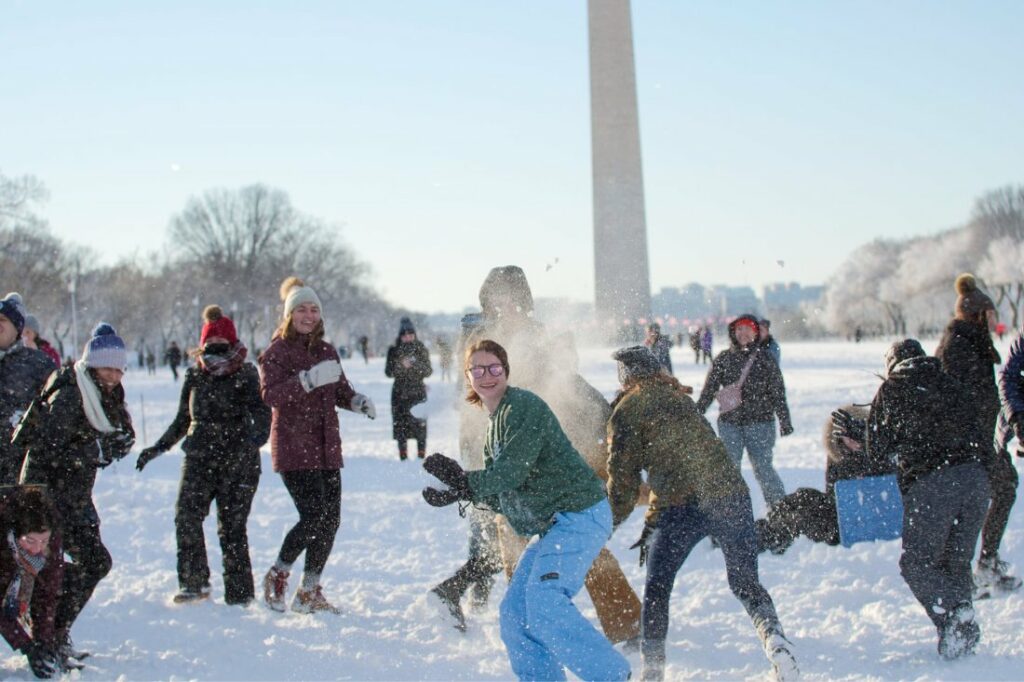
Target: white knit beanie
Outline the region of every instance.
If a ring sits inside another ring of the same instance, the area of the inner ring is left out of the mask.
[[[322,306],[319,298],[314,290],[308,286],[295,286],[289,290],[284,302],[284,311],[285,317],[290,316],[294,309],[300,305],[305,304],[314,304],[322,311]]]

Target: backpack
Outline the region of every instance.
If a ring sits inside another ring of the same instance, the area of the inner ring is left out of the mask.
[[[11,443],[14,450],[23,459],[25,454],[36,445],[41,431],[42,413],[44,406],[53,394],[75,382],[70,378],[74,371],[65,369],[55,372],[44,386],[40,393],[30,404],[28,408],[21,417],[11,436]]]

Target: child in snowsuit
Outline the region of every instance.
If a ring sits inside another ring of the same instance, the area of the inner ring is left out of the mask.
[[[622,391],[613,404],[613,413],[608,423],[609,465],[608,491],[616,527],[627,518],[634,508],[645,470],[652,493],[641,544],[642,560],[649,554],[643,609],[643,680],[663,680],[666,655],[665,642],[668,628],[669,602],[677,573],[698,541],[711,534],[723,549],[730,588],[750,615],[778,679],[794,679],[798,672],[772,600],[758,578],[756,538],[749,491],[738,469],[732,464],[723,445],[679,383],[664,372],[654,356],[642,345],[616,351]]]

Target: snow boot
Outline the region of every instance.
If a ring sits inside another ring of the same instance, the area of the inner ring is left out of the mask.
[[[979,559],[974,575],[975,589],[979,599],[1015,591],[1021,587],[1022,583],[1021,578],[1008,574],[1009,564],[999,559],[998,555]]]
[[[980,639],[980,628],[974,620],[974,609],[970,603],[964,602],[949,612],[939,628],[938,654],[946,660],[954,660],[963,656],[973,654]]]
[[[282,612],[286,611],[285,597],[287,589],[287,580],[289,576],[289,571],[281,571],[272,566],[263,580],[264,596],[264,600],[268,607],[275,611]]]
[[[640,680],[646,682],[660,682],[664,680],[666,663],[665,646],[665,640],[649,640],[645,639],[640,644],[642,664],[642,671],[640,676]]]
[[[487,603],[494,580],[493,576],[488,575],[481,577],[477,580],[473,582],[469,592],[470,602],[470,606],[472,610],[477,611],[484,609]]]
[[[766,656],[771,664],[774,678],[777,682],[791,682],[799,678],[799,668],[791,652],[792,645],[780,629],[774,628],[767,631],[763,643]]]
[[[300,613],[309,614],[317,612],[324,612],[338,615],[341,613],[341,609],[329,603],[323,595],[321,586],[317,585],[315,589],[311,590],[304,590],[300,588],[295,595],[291,607],[292,611]]]
[[[205,585],[199,588],[193,588],[183,587],[173,598],[173,603],[178,604],[182,604],[197,603],[209,599],[211,590],[209,585]]]
[[[73,659],[77,662],[88,658],[91,654],[91,652],[76,649],[67,631],[62,634],[58,633],[56,638],[57,644],[57,651],[58,655],[61,660]]]
[[[453,627],[461,632],[465,632],[467,628],[465,617],[460,604],[460,593],[452,583],[452,578],[430,589],[430,598],[440,609],[442,614],[446,615],[448,620]]]

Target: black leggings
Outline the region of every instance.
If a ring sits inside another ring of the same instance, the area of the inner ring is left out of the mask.
[[[321,575],[330,555],[340,523],[341,491],[341,470],[300,470],[280,473],[299,513],[299,522],[287,533],[278,557],[283,563],[292,564],[305,549],[306,555],[304,571],[308,574]]]
[[[982,533],[981,558],[990,558],[996,556],[1004,533],[1007,526],[1011,510],[1016,498],[1016,490],[1019,478],[1009,453],[1006,449],[1000,449],[988,471],[991,494],[991,505],[986,517]]]
[[[91,597],[96,586],[109,572],[112,566],[111,556],[101,540],[98,524],[64,526],[63,551],[73,560],[65,563],[63,583],[55,615],[55,628],[59,636],[68,631]]]

